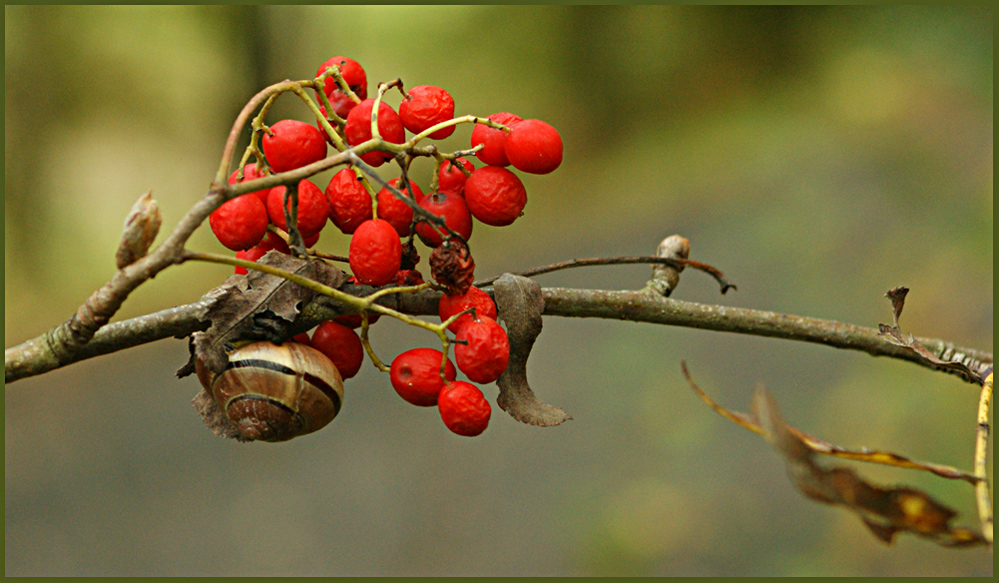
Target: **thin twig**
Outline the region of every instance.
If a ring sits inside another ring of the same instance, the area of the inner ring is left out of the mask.
[[[721,293],[725,294],[729,289],[737,289],[735,285],[726,280],[722,272],[716,268],[707,264],[682,258],[647,256],[630,256],[626,257],[574,259],[535,268],[514,274],[528,277],[576,267],[622,264],[665,264],[681,269],[688,267],[706,272],[716,280],[721,287]],[[499,275],[473,283],[478,287],[486,286],[497,280]]]

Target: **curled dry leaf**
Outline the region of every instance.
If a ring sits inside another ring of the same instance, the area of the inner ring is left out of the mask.
[[[497,381],[500,392],[496,402],[515,419],[524,423],[539,426],[556,426],[572,418],[562,409],[539,401],[528,383],[526,371],[528,358],[534,343],[541,331],[544,303],[539,284],[525,277],[504,273],[494,284],[495,298],[499,318],[506,324],[510,347],[510,359],[506,369]]]
[[[885,337],[887,341],[898,346],[906,348],[918,355],[923,359],[941,369],[955,371],[966,380],[979,385],[983,384],[983,376],[979,371],[985,366],[976,360],[969,358],[962,360],[943,360],[939,358],[922,345],[910,334],[903,335],[900,329],[899,320],[909,288],[904,287],[896,287],[885,293],[893,305],[893,326],[879,323],[879,334]]]
[[[122,236],[115,256],[117,269],[121,269],[131,264],[145,256],[156,237],[163,221],[156,201],[152,197],[152,190],[149,190],[136,201],[125,220]]]
[[[215,300],[204,316],[212,325],[205,331],[191,334],[192,359],[176,373],[182,378],[194,372],[193,363],[195,358],[202,360],[210,370],[218,373],[223,370],[228,360],[226,352],[236,346],[250,341],[263,340],[279,343],[288,338],[291,325],[302,309],[315,295],[314,291],[279,277],[251,270],[247,275],[233,275],[207,295]],[[300,275],[331,287],[339,287],[346,279],[346,275],[338,269],[320,260],[304,260],[271,250],[257,262]]]
[[[817,453],[876,463],[929,471],[944,477],[962,479],[976,484],[978,478],[949,467],[910,461],[906,458],[883,452],[851,452],[809,436],[783,423],[774,401],[764,389],[758,389],[751,404],[752,416],[730,411],[714,402],[693,382],[684,363],[683,372],[693,390],[719,414],[747,429],[763,436],[785,459],[789,476],[796,487],[808,498],[825,503],[842,505],[856,513],[876,537],[889,544],[898,532],[910,532],[929,539],[943,546],[965,547],[987,544],[982,535],[964,527],[952,527],[949,523],[957,513],[919,490],[905,487],[882,488],[866,483],[852,470],[845,468],[823,469],[814,459]]]
[[[793,484],[806,496],[817,501],[844,506],[856,513],[875,536],[888,544],[898,532],[911,532],[943,546],[966,547],[988,544],[980,534],[965,527],[952,527],[949,523],[956,515],[955,511],[938,502],[924,492],[908,487],[882,488],[869,484],[858,477],[854,471],[844,468],[825,469],[816,464],[812,450],[783,424],[774,402],[764,389],[759,389],[754,395],[752,406],[754,417],[766,433],[765,437],[784,458]]]
[[[651,290],[668,298],[678,285],[680,272],[684,269],[683,265],[675,266],[660,264],[653,266],[652,278],[646,285]],[[690,250],[690,241],[679,235],[670,235],[659,244],[656,255],[658,257],[688,259]]]
[[[787,430],[803,443],[814,453],[838,458],[929,472],[944,478],[961,480],[974,484],[980,481],[978,477],[950,466],[914,460],[901,455],[885,451],[864,449],[860,450],[850,450],[805,433],[795,427],[787,426]],[[766,432],[751,416],[724,408],[708,396],[691,378],[685,364],[682,363],[683,374],[694,392],[710,407],[723,417],[758,435],[765,436]]]

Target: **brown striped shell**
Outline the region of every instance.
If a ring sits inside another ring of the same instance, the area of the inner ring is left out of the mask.
[[[198,378],[237,433],[240,440],[282,441],[319,430],[330,422],[338,414],[343,398],[343,383],[339,372],[330,359],[311,347],[293,342],[276,345],[267,341],[250,344],[235,350],[229,354],[229,361],[224,371],[215,375],[198,361],[196,367]]]

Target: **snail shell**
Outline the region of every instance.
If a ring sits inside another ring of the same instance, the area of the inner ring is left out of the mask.
[[[343,382],[338,370],[329,358],[311,347],[293,342],[278,345],[268,342],[256,342],[232,351],[225,369],[216,375],[196,359],[196,370],[199,380],[235,433],[234,437],[242,441],[282,441],[319,430],[330,422],[340,410],[343,397]]]

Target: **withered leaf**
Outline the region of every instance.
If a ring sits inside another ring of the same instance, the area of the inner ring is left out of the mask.
[[[291,325],[301,310],[315,295],[314,291],[279,277],[252,270],[246,275],[233,275],[207,295],[215,299],[205,316],[212,324],[206,331],[192,334],[192,361],[178,371],[178,377],[193,373],[193,358],[199,359],[215,372],[222,372],[227,362],[226,350],[238,344],[258,340],[267,340],[278,343],[286,340]],[[346,274],[319,259],[301,259],[271,250],[257,262],[300,275],[331,287],[339,287],[346,279]]]
[[[765,437],[783,457],[793,483],[804,495],[816,501],[844,506],[856,513],[877,538],[889,544],[898,532],[911,532],[944,546],[967,547],[988,543],[980,534],[965,527],[951,527],[949,523],[957,513],[920,491],[909,487],[882,488],[865,483],[854,471],[844,468],[823,469],[814,461],[814,452],[785,425],[781,419],[775,403],[765,390],[760,387],[754,395],[751,408],[757,425],[763,429]]]
[[[805,445],[811,452],[838,458],[930,472],[941,477],[949,479],[959,479],[974,484],[981,480],[977,476],[950,466],[914,460],[901,455],[885,451],[864,449],[860,450],[850,450],[808,434],[792,426],[786,426],[787,430]],[[766,436],[766,431],[751,416],[727,409],[710,398],[691,378],[684,362],[682,364],[683,373],[692,389],[705,403],[719,414],[740,426],[761,436]]]
[[[887,341],[895,345],[906,348],[918,355],[923,359],[939,368],[955,371],[969,381],[981,385],[983,381],[981,374],[970,367],[964,362],[956,360],[942,360],[933,354],[910,334],[903,335],[899,325],[899,320],[904,306],[905,298],[909,290],[905,287],[896,287],[885,293],[893,305],[893,325],[879,323],[879,334],[885,337]]]
[[[546,427],[558,425],[572,418],[564,410],[540,401],[528,384],[526,371],[528,358],[534,343],[541,332],[544,303],[539,284],[525,277],[509,274],[504,274],[494,282],[495,298],[499,317],[506,323],[510,346],[510,360],[506,369],[497,381],[500,391],[497,401],[500,407],[517,420],[527,424]]]

